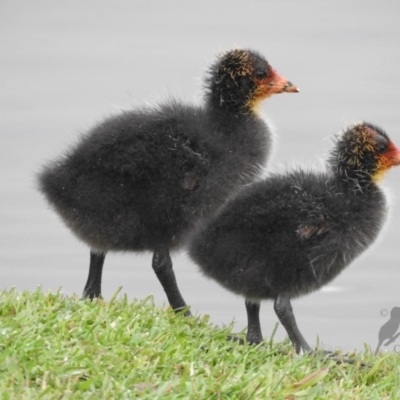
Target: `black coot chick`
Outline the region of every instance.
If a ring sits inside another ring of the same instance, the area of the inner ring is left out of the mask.
[[[251,343],[260,343],[262,339],[259,317],[260,300],[273,298],[275,312],[288,334],[297,352],[312,350],[297,327],[291,304],[291,299],[315,291],[332,280],[348,265],[371,245],[378,235],[386,218],[387,206],[384,194],[378,186],[378,182],[385,171],[391,167],[400,164],[400,152],[382,129],[367,123],[363,123],[348,128],[338,138],[328,160],[326,171],[317,173],[297,170],[283,174],[275,174],[244,189],[207,222],[203,221],[198,231],[190,240],[189,253],[192,259],[199,264],[205,275],[214,279],[227,289],[244,296],[248,319],[247,341]]]
[[[205,100],[202,106],[185,105],[172,100],[165,104],[128,111],[107,119],[96,126],[85,135],[61,158],[47,165],[39,176],[39,187],[51,205],[75,235],[91,247],[90,273],[82,296],[91,298],[100,296],[103,261],[108,251],[153,251],[153,268],[167,295],[170,304],[176,311],[186,306],[177,286],[169,251],[180,247],[195,221],[213,212],[240,186],[256,180],[269,154],[271,143],[270,130],[257,113],[257,107],[262,100],[276,93],[299,91],[296,87],[278,74],[263,57],[254,51],[237,49],[221,54],[209,70],[205,82]]]

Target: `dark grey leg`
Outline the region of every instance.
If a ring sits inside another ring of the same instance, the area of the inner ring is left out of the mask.
[[[105,257],[106,253],[99,253],[92,251],[90,253],[90,263],[88,279],[83,292],[83,298],[88,298],[92,299],[96,297],[101,297],[101,287],[102,271]]]
[[[178,312],[187,307],[187,306],[178,288],[168,248],[164,249],[159,249],[155,251],[153,257],[152,266],[167,296],[169,303],[174,310]],[[184,316],[190,316],[191,314],[189,310],[186,310]]]
[[[311,351],[310,347],[300,332],[295,319],[289,297],[285,296],[278,295],[275,300],[274,304],[274,308],[277,316],[280,321],[286,330],[296,350],[296,353],[300,353],[302,351]]]
[[[250,300],[246,299],[245,303],[247,314],[248,323],[247,336],[247,342],[251,344],[256,344],[261,343],[263,339],[261,329],[259,317],[260,305],[259,301]]]

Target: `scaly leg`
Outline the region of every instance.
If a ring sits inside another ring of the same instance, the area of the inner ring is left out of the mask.
[[[290,300],[290,298],[286,296],[278,295],[275,300],[274,305],[274,309],[278,318],[286,330],[288,334],[290,339],[295,347],[296,353],[300,353],[302,351],[308,352],[312,350],[302,335],[298,327],[294,316],[293,311]]]
[[[90,256],[90,263],[88,279],[83,292],[83,298],[88,298],[92,299],[96,297],[101,297],[101,287],[102,271],[106,253],[100,252],[96,252],[91,249]]]
[[[178,312],[187,307],[187,306],[178,288],[168,248],[163,248],[155,250],[152,262],[152,266],[167,296],[169,303],[174,310]],[[191,314],[190,310],[185,310],[184,316],[190,316]]]
[[[248,323],[247,336],[247,342],[251,344],[256,344],[261,343],[263,339],[261,329],[259,317],[260,305],[259,301],[250,300],[246,299],[245,303],[247,314]]]

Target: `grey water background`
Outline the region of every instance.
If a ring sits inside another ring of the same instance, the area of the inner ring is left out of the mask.
[[[280,94],[264,102],[262,112],[276,128],[275,150],[268,168],[281,171],[293,165],[320,167],[330,144],[330,137],[348,123],[365,120],[381,125],[400,147],[400,26],[398,19],[400,4],[394,0],[380,2],[369,0],[338,1],[312,0],[294,2],[285,0],[249,1],[208,0],[200,2],[173,0],[167,2],[145,1],[16,1],[0,2],[0,289],[35,290],[39,284],[45,290],[57,291],[61,287],[66,294],[81,293],[87,277],[89,254],[87,247],[76,239],[49,208],[35,188],[35,174],[44,162],[57,156],[97,121],[123,109],[168,98],[173,95],[186,101],[201,102],[201,79],[207,66],[214,60],[216,52],[237,46],[255,49],[264,54],[274,68],[300,88],[300,94]],[[300,329],[311,344],[315,344],[318,335],[325,348],[362,349],[364,342],[376,349],[379,329],[388,319],[391,308],[400,305],[399,234],[400,214],[400,168],[389,172],[384,183],[392,192],[391,211],[387,225],[378,242],[323,290],[292,302]],[[221,326],[235,321],[235,332],[247,326],[243,300],[203,277],[184,253],[173,255],[174,267],[182,293],[196,315],[209,314],[212,322]],[[164,305],[166,298],[151,268],[151,253],[141,254],[109,254],[105,261],[103,293],[107,300],[121,284],[130,298],[143,298],[153,293],[156,305]],[[277,320],[270,302],[264,302],[260,311],[264,336],[269,336]],[[279,326],[276,337],[283,340],[286,331]]]

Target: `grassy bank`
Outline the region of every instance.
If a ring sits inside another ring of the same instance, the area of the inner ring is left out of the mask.
[[[296,357],[289,343],[274,343],[268,340],[261,346],[254,347],[225,340],[231,329],[219,329],[209,324],[206,317],[185,318],[167,309],[156,308],[150,298],[130,303],[125,296],[105,302],[100,300],[92,302],[58,294],[37,292],[0,292],[0,399],[230,399],[400,399],[400,355],[392,354],[376,357],[369,354],[355,355],[356,365],[338,365],[333,361],[310,356]],[[368,363],[368,368],[359,368],[361,360]]]

